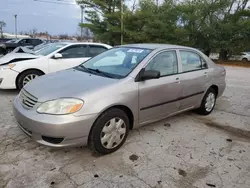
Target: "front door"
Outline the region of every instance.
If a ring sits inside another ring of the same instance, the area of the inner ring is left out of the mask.
[[[153,79],[139,82],[139,120],[141,124],[149,123],[165,117],[179,110],[180,102],[177,100],[180,96],[182,88],[179,81],[178,68],[178,63],[176,54],[176,50],[170,51],[163,51],[159,53],[149,62],[145,68],[145,70],[156,70],[160,72],[161,76],[159,79]]]
[[[62,58],[55,59],[53,57],[49,59],[49,70],[50,72],[54,72],[71,68],[76,66],[80,64],[89,59],[87,52],[87,45],[72,45],[70,46],[65,48],[58,52],[59,53],[62,55]]]
[[[209,75],[209,70],[205,61],[200,55],[195,52],[191,51],[180,50],[179,53],[181,58],[182,72],[180,75],[180,79],[183,90],[182,89],[180,110],[184,110],[189,108],[198,107],[202,99],[202,97],[206,91],[207,85],[208,82],[209,84],[209,78],[208,73]]]

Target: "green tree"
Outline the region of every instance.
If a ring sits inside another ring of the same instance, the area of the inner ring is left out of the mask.
[[[186,35],[185,39],[188,39],[185,44],[194,47],[203,49],[208,56],[212,49],[220,52],[220,59],[228,59],[231,52],[238,52],[247,48],[250,45],[245,41],[249,41],[249,10],[247,10],[247,0],[222,0],[218,1],[208,0],[197,0],[195,1],[185,1],[179,5],[179,12],[181,25],[184,30]]]
[[[132,9],[124,5],[124,30],[121,32],[121,0],[79,0],[78,2],[87,6],[86,11],[86,17],[87,23],[80,25],[90,29],[98,40],[108,43],[112,45],[120,44],[120,37],[122,32],[123,34],[125,43],[170,43],[190,46],[201,49],[208,55],[212,52],[220,52],[220,59],[227,59],[231,54],[250,49],[250,10],[247,6],[248,0],[185,0],[181,1],[173,0],[158,1],[154,0],[139,0],[138,4],[132,3]]]
[[[88,23],[80,24],[81,27],[85,27],[90,29],[93,32],[96,39],[112,45],[116,45],[120,43],[121,29],[121,0],[78,0],[77,3],[86,7],[85,10],[86,15],[85,19]],[[124,4],[124,10],[126,13],[127,9],[127,8]]]

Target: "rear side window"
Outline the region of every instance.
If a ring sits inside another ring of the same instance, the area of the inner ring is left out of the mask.
[[[42,41],[38,39],[33,39],[32,43],[34,44],[32,45],[38,45],[42,43]]]
[[[181,61],[182,65],[182,72],[187,72],[199,70],[206,68],[207,68],[207,64],[205,60],[199,55],[193,52],[188,51],[184,51],[180,50]]]
[[[62,58],[83,58],[88,56],[86,56],[87,52],[87,46],[85,45],[75,45],[68,47],[59,52],[60,53],[62,54]]]
[[[89,57],[93,57],[102,53],[103,52],[107,50],[108,49],[102,46],[92,45],[90,45],[89,48],[89,55],[88,53]]]

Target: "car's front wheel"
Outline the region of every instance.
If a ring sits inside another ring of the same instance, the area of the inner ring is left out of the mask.
[[[36,70],[28,70],[22,73],[21,74],[18,78],[17,81],[17,88],[20,90],[28,83],[38,77],[44,74],[40,71]]]
[[[200,107],[197,111],[198,113],[202,115],[206,115],[210,114],[213,110],[215,106],[216,100],[217,95],[216,94],[215,90],[213,88],[209,88],[205,95],[204,96]]]
[[[116,108],[112,108],[101,114],[94,124],[90,133],[89,138],[88,144],[90,149],[95,152],[101,154],[108,154],[113,152],[119,149],[124,143],[127,137],[129,130],[129,121],[128,117],[125,112],[121,110]]]

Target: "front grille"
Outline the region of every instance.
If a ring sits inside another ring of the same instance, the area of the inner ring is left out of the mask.
[[[23,106],[28,109],[29,109],[33,108],[38,101],[38,99],[26,91],[27,90],[22,89],[19,95],[19,99],[22,105]]]

